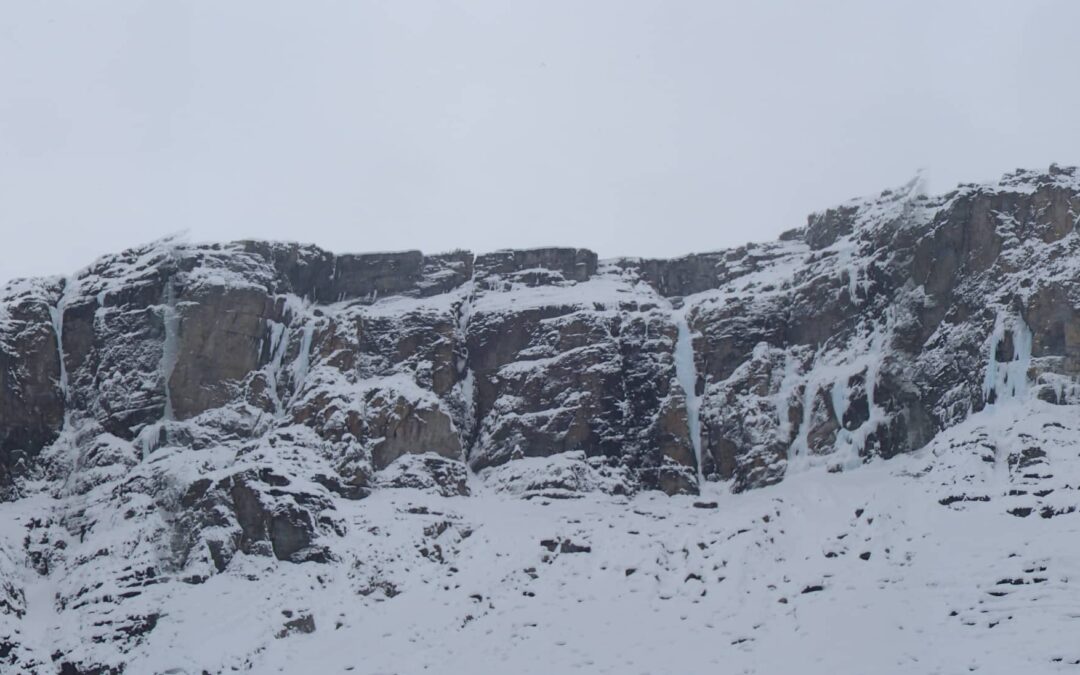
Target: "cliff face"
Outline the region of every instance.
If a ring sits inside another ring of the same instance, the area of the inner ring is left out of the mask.
[[[816,467],[845,472],[872,458],[910,453],[989,404],[1030,397],[1060,406],[1080,402],[1080,233],[1080,174],[1052,166],[1048,173],[1018,172],[989,185],[966,185],[944,196],[925,196],[912,185],[814,215],[779,241],[669,260],[605,259],[577,248],[488,253],[334,255],[312,246],[250,241],[208,246],[166,241],[103,258],[73,277],[15,281],[0,290],[0,493],[8,502],[49,497],[61,505],[30,528],[27,552],[45,570],[56,564],[92,569],[101,559],[72,560],[55,541],[100,539],[127,550],[122,577],[170,572],[194,584],[225,571],[238,554],[296,562],[334,560],[331,542],[348,534],[335,506],[389,488],[420,488],[445,497],[483,491],[546,498],[648,491],[694,494],[713,481],[740,493]],[[59,593],[65,607],[89,592],[80,585]]]
[[[418,252],[336,256],[314,247],[262,242],[204,245],[162,242],[102,259],[72,278],[17,281],[4,288],[0,310],[0,464],[4,489],[14,497],[21,479],[44,470],[79,472],[71,457],[105,439],[140,461],[160,448],[230,447],[292,434],[287,446],[326,456],[325,479],[359,494],[378,483],[378,474],[404,455],[430,453],[477,471],[502,490],[695,490],[700,479],[730,481],[736,491],[776,482],[792,467],[821,463],[850,468],[869,456],[890,456],[914,449],[996,397],[1015,394],[1020,372],[1049,400],[1069,400],[1080,365],[1076,234],[1080,178],[1056,166],[1045,174],[1019,172],[993,185],[967,186],[937,198],[918,194],[912,186],[813,215],[806,226],[778,242],[671,260],[621,259],[601,262],[588,250],[562,249],[426,256]],[[574,472],[559,479],[534,460],[569,453]]]

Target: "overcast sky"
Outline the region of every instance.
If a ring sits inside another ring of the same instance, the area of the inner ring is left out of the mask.
[[[20,2],[0,2],[0,277],[71,272],[103,254],[186,229],[193,241],[259,237],[314,242],[337,251],[474,249],[567,245],[590,247],[602,255],[671,256],[769,239],[804,222],[808,212],[905,182],[922,166],[933,190],[995,177],[1014,168],[1080,163],[1080,3],[1075,0],[773,2],[576,0],[445,2],[319,0]]]

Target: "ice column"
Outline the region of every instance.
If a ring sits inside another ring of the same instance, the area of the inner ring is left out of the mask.
[[[699,484],[703,478],[700,411],[701,401],[696,389],[698,375],[693,350],[692,336],[687,319],[688,308],[685,306],[672,314],[678,329],[678,334],[674,352],[674,356],[677,380],[685,393],[689,433],[697,465]]]

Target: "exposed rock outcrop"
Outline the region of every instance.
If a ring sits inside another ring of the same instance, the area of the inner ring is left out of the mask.
[[[58,355],[58,340],[53,313],[62,284],[35,280],[10,284],[0,291],[0,497],[13,488],[15,476],[25,474],[33,465],[41,450],[56,439],[62,426],[65,409],[61,366]]]
[[[1075,170],[1053,167],[1046,173],[1017,171],[990,185],[965,185],[943,196],[924,196],[916,183],[828,210],[775,242],[669,260],[631,259],[600,261],[591,251],[569,248],[425,255],[417,251],[338,256],[312,246],[251,241],[203,246],[168,240],[103,258],[68,279],[15,280],[0,290],[0,498],[7,500],[48,493],[57,511],[37,524],[27,546],[42,565],[94,566],[94,559],[66,560],[61,542],[119,528],[114,544],[131,547],[123,578],[169,573],[194,583],[229,569],[237,557],[299,562],[331,560],[327,542],[346,533],[334,506],[385,489],[415,488],[448,497],[469,495],[477,487],[542,499],[579,496],[583,491],[697,493],[703,481],[727,481],[735,492],[768,485],[813,466],[845,471],[868,459],[910,452],[987,405],[1028,395],[1056,404],[1080,403],[1080,179]],[[94,603],[94,592],[75,587],[59,591],[60,603]]]
[[[1048,173],[1016,172],[991,185],[967,185],[939,198],[921,195],[916,183],[818,213],[777,242],[669,260],[620,259],[601,263],[589,250],[562,248],[425,256],[417,251],[338,256],[310,246],[251,241],[195,246],[169,240],[101,259],[70,279],[15,282],[4,290],[0,328],[0,480],[9,493],[40,464],[36,458],[58,438],[65,421],[83,433],[64,442],[86,448],[94,429],[135,445],[143,456],[165,446],[206,447],[252,442],[295,424],[307,426],[328,449],[337,482],[360,488],[402,455],[432,453],[485,472],[519,459],[574,453],[604,461],[629,481],[619,490],[695,491],[698,477],[732,481],[736,491],[777,481],[794,465],[824,462],[840,467],[917,448],[939,431],[1003,394],[990,380],[1022,362],[1044,400],[1072,400],[1080,364],[1075,228],[1080,205],[1075,170],[1052,167]],[[692,393],[676,371],[680,325],[689,332]],[[701,425],[687,418],[691,399]]]

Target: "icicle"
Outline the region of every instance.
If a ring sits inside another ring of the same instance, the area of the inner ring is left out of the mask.
[[[864,458],[859,454],[865,449],[867,440],[871,434],[877,430],[886,417],[886,411],[879,406],[874,398],[885,342],[883,332],[875,331],[872,337],[869,352],[861,362],[865,364],[864,393],[867,403],[867,419],[857,428],[850,430],[843,426],[843,416],[848,406],[847,380],[863,370],[856,370],[843,378],[843,409],[836,407],[836,419],[841,428],[837,431],[836,448],[840,465],[845,471],[860,466]],[[834,387],[834,408],[838,397],[835,389],[842,387],[839,381]]]
[[[293,364],[292,372],[295,391],[299,391],[300,385],[307,376],[310,369],[310,352],[312,344],[314,328],[314,324],[309,322],[303,327],[301,342],[298,355]]]
[[[287,325],[271,321],[269,326],[270,334],[270,356],[266,371],[269,380],[268,387],[273,396],[276,414],[280,415],[284,413],[279,386],[279,377],[287,346],[287,342],[284,338],[287,332]]]
[[[673,312],[673,317],[678,329],[678,335],[674,351],[674,356],[677,379],[685,394],[689,434],[697,466],[699,484],[703,482],[700,411],[701,401],[696,391],[696,385],[698,377],[694,357],[691,332],[687,320],[688,307],[684,305],[680,310]]]
[[[808,378],[804,385],[803,396],[802,417],[798,431],[798,435],[789,448],[789,471],[798,468],[806,468],[809,462],[806,458],[809,453],[809,432],[812,421],[814,399],[818,391],[818,386]]]
[[[57,349],[59,365],[59,385],[64,403],[64,419],[66,427],[69,416],[69,380],[63,346],[63,323],[64,313],[75,282],[69,278],[64,281],[64,289],[57,301],[56,305],[49,308],[50,313],[57,344]]]
[[[170,380],[178,360],[180,316],[176,308],[175,291],[171,279],[166,283],[165,294],[165,303],[162,307],[162,313],[165,335],[160,366],[161,375],[164,383],[165,399],[164,420],[171,421],[175,419],[175,415],[171,393]]]
[[[848,375],[842,375],[833,384],[831,388],[831,400],[835,419],[838,425],[843,426],[843,419],[846,414],[849,405],[848,388]]]
[[[466,285],[466,292],[457,312],[457,331],[463,346],[465,345],[469,322],[472,314],[472,306],[475,295],[475,282],[469,280]],[[464,374],[467,368],[468,357],[467,348],[463,348],[462,354],[458,358],[456,363],[458,374]]]
[[[791,438],[792,432],[792,426],[789,414],[790,399],[793,394],[798,376],[798,361],[789,353],[785,353],[783,376],[780,386],[775,398],[775,406],[778,422],[778,436],[783,443],[788,444],[789,452],[789,458],[794,439]]]
[[[802,419],[795,436],[788,448],[788,474],[823,464],[830,466],[838,465],[846,470],[861,465],[863,458],[860,453],[865,449],[867,440],[887,418],[887,412],[873,399],[883,358],[888,330],[874,329],[863,347],[849,350],[858,352],[855,357],[843,363],[825,363],[820,353],[813,358],[811,367],[804,377]],[[815,400],[826,386],[831,387],[830,396],[835,420],[838,426],[831,452],[818,456],[812,456],[808,438],[812,424]],[[843,419],[851,404],[850,380],[863,374],[865,395],[867,403],[867,419],[855,429],[844,428]],[[789,392],[795,388],[791,382],[797,375],[786,368],[781,390]],[[790,426],[781,418],[781,429],[790,432]],[[778,405],[777,415],[785,415],[785,411]],[[891,313],[886,319],[886,327],[892,322]]]
[[[1008,317],[999,314],[996,318],[994,326],[988,341],[988,359],[982,392],[984,401],[989,405],[1006,400],[1013,400],[1025,398],[1029,389],[1028,374],[1030,366],[1032,350],[1032,334],[1030,329],[1020,316]],[[1007,333],[1012,337],[1013,353],[1009,361],[999,362],[997,358],[997,352]]]
[[[837,275],[842,281],[846,275],[850,301],[855,305],[861,304],[861,300],[858,294],[859,287],[865,288],[865,283],[860,280],[860,267],[855,261],[856,257],[853,254],[854,246],[843,248],[838,252],[837,267]]]
[[[467,474],[471,489],[475,490],[480,488],[480,483],[468,461],[480,424],[477,418],[475,375],[469,363],[469,354],[467,344],[468,327],[473,313],[473,306],[476,294],[476,282],[471,278],[463,286],[463,298],[457,309],[456,326],[457,337],[461,345],[461,352],[456,363],[459,380],[455,387],[462,405],[459,432],[462,450],[461,458],[467,468]]]
[[[165,282],[163,303],[159,306],[165,335],[162,346],[162,353],[159,362],[159,376],[163,384],[165,401],[162,418],[157,423],[149,425],[140,432],[142,457],[144,461],[156,447],[155,436],[159,437],[164,429],[165,443],[171,442],[170,422],[176,420],[171,392],[170,381],[179,357],[179,338],[180,316],[176,307],[175,289],[172,276],[168,276]],[[170,257],[174,255],[174,250],[167,252]]]

